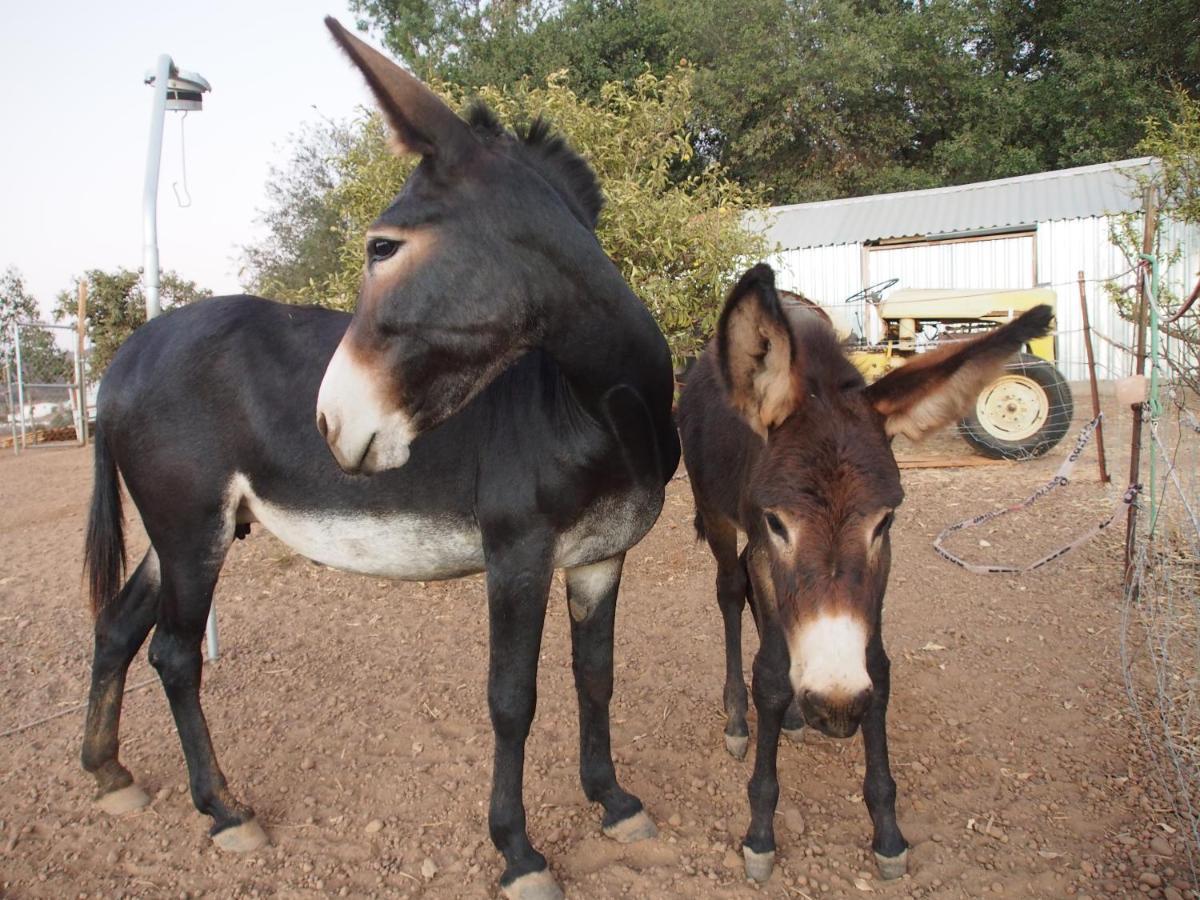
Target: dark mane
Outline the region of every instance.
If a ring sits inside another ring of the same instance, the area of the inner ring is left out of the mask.
[[[526,128],[518,127],[511,136],[522,158],[542,175],[561,196],[578,218],[590,229],[595,229],[604,199],[595,175],[588,163],[572,149],[562,136],[553,132],[550,124],[539,115]],[[477,134],[488,139],[498,139],[508,134],[491,109],[481,101],[475,101],[468,110],[467,120]]]

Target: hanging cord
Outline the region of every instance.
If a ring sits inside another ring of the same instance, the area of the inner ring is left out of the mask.
[[[933,542],[934,550],[945,559],[975,574],[1020,574],[1034,570],[1075,550],[1109,526],[1122,508],[1134,503],[1142,488],[1141,484],[1131,484],[1115,504],[1111,515],[1066,545],[1026,565],[995,564],[983,565],[968,562],[943,547],[944,540],[953,533],[978,526],[1001,516],[1028,508],[1056,489],[1069,484],[1071,474],[1083,451],[1103,417],[1101,413],[1082,429],[1075,447],[1054,476],[1027,498],[1010,506],[985,513],[949,526],[942,530]]]
[[[172,188],[178,204],[181,208],[189,208],[192,204],[192,199],[187,184],[186,156],[184,123],[188,114],[185,109],[180,118],[180,139],[182,186],[182,197],[179,182],[172,182]]]

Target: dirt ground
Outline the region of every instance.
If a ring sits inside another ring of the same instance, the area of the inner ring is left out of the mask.
[[[1070,438],[1045,459],[1019,465],[905,471],[906,500],[893,530],[893,568],[886,610],[885,641],[893,661],[891,748],[901,826],[912,845],[909,876],[885,885],[875,875],[861,790],[862,741],[812,738],[780,748],[779,863],[769,883],[757,888],[743,878],[739,847],[748,819],[745,788],[754,755],[736,762],[723,749],[721,622],[713,592],[714,562],[693,537],[690,492],[677,477],[655,530],[628,557],[618,625],[614,737],[619,774],[661,827],[658,840],[620,846],[599,834],[600,812],[583,799],[577,780],[577,730],[565,600],[559,578],[543,644],[539,703],[526,761],[529,831],[571,897],[926,897],[1189,896],[1182,848],[1128,712],[1118,657],[1120,527],[1035,575],[973,576],[936,557],[930,541],[944,525],[1021,497],[1050,476],[1069,448]],[[90,482],[90,451],[69,448],[0,455],[0,733],[66,710],[60,717],[0,738],[0,895],[7,897],[373,896],[494,897],[501,866],[485,828],[492,742],[485,700],[486,622],[483,580],[407,585],[342,574],[300,559],[261,529],[234,545],[217,592],[223,655],[205,671],[205,708],[224,770],[273,836],[270,848],[241,857],[217,851],[187,794],[185,769],[166,702],[142,651],[130,673],[121,756],[154,800],[144,811],[113,821],[91,807],[93,784],[77,763],[92,642],[80,585],[81,547]],[[1096,485],[1090,448],[1071,486],[1034,509],[955,536],[952,547],[975,560],[1030,560],[1107,514],[1124,481],[1120,450],[1113,487]],[[959,453],[966,447],[947,434],[920,452]],[[1110,430],[1110,449],[1126,442]]]

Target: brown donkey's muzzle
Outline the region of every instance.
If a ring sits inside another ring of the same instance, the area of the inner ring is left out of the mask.
[[[873,698],[873,691],[869,687],[852,696],[840,695],[835,697],[807,690],[800,692],[800,707],[807,725],[829,736],[839,738],[847,738],[854,735]]]

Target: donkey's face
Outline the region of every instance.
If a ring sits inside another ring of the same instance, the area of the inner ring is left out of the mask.
[[[597,248],[590,233],[599,209],[599,194],[585,165],[542,131],[521,141],[502,131],[486,110],[476,110],[471,124],[461,119],[419,81],[328,19],[333,35],[363,73],[391,127],[399,151],[423,157],[399,195],[367,232],[363,280],[354,317],[326,372],[318,396],[317,422],[338,462],[346,471],[369,473],[405,464],[413,438],[454,414],[506,366],[537,343],[544,324],[540,302],[568,269],[555,258]],[[537,163],[558,152],[556,172],[540,171]]]
[[[751,269],[732,291],[717,328],[718,359],[729,401],[765,442],[742,495],[741,519],[748,530],[750,573],[755,591],[783,628],[790,657],[790,679],[808,723],[831,736],[853,735],[872,700],[872,681],[867,668],[868,644],[878,639],[882,603],[890,566],[890,527],[903,495],[890,440],[897,432],[918,438],[964,415],[980,389],[999,374],[1007,358],[1030,338],[1043,334],[1050,319],[1050,307],[1041,307],[981,339],[925,354],[870,386],[845,356],[829,324],[815,315],[789,322],[781,309],[768,266]]]

